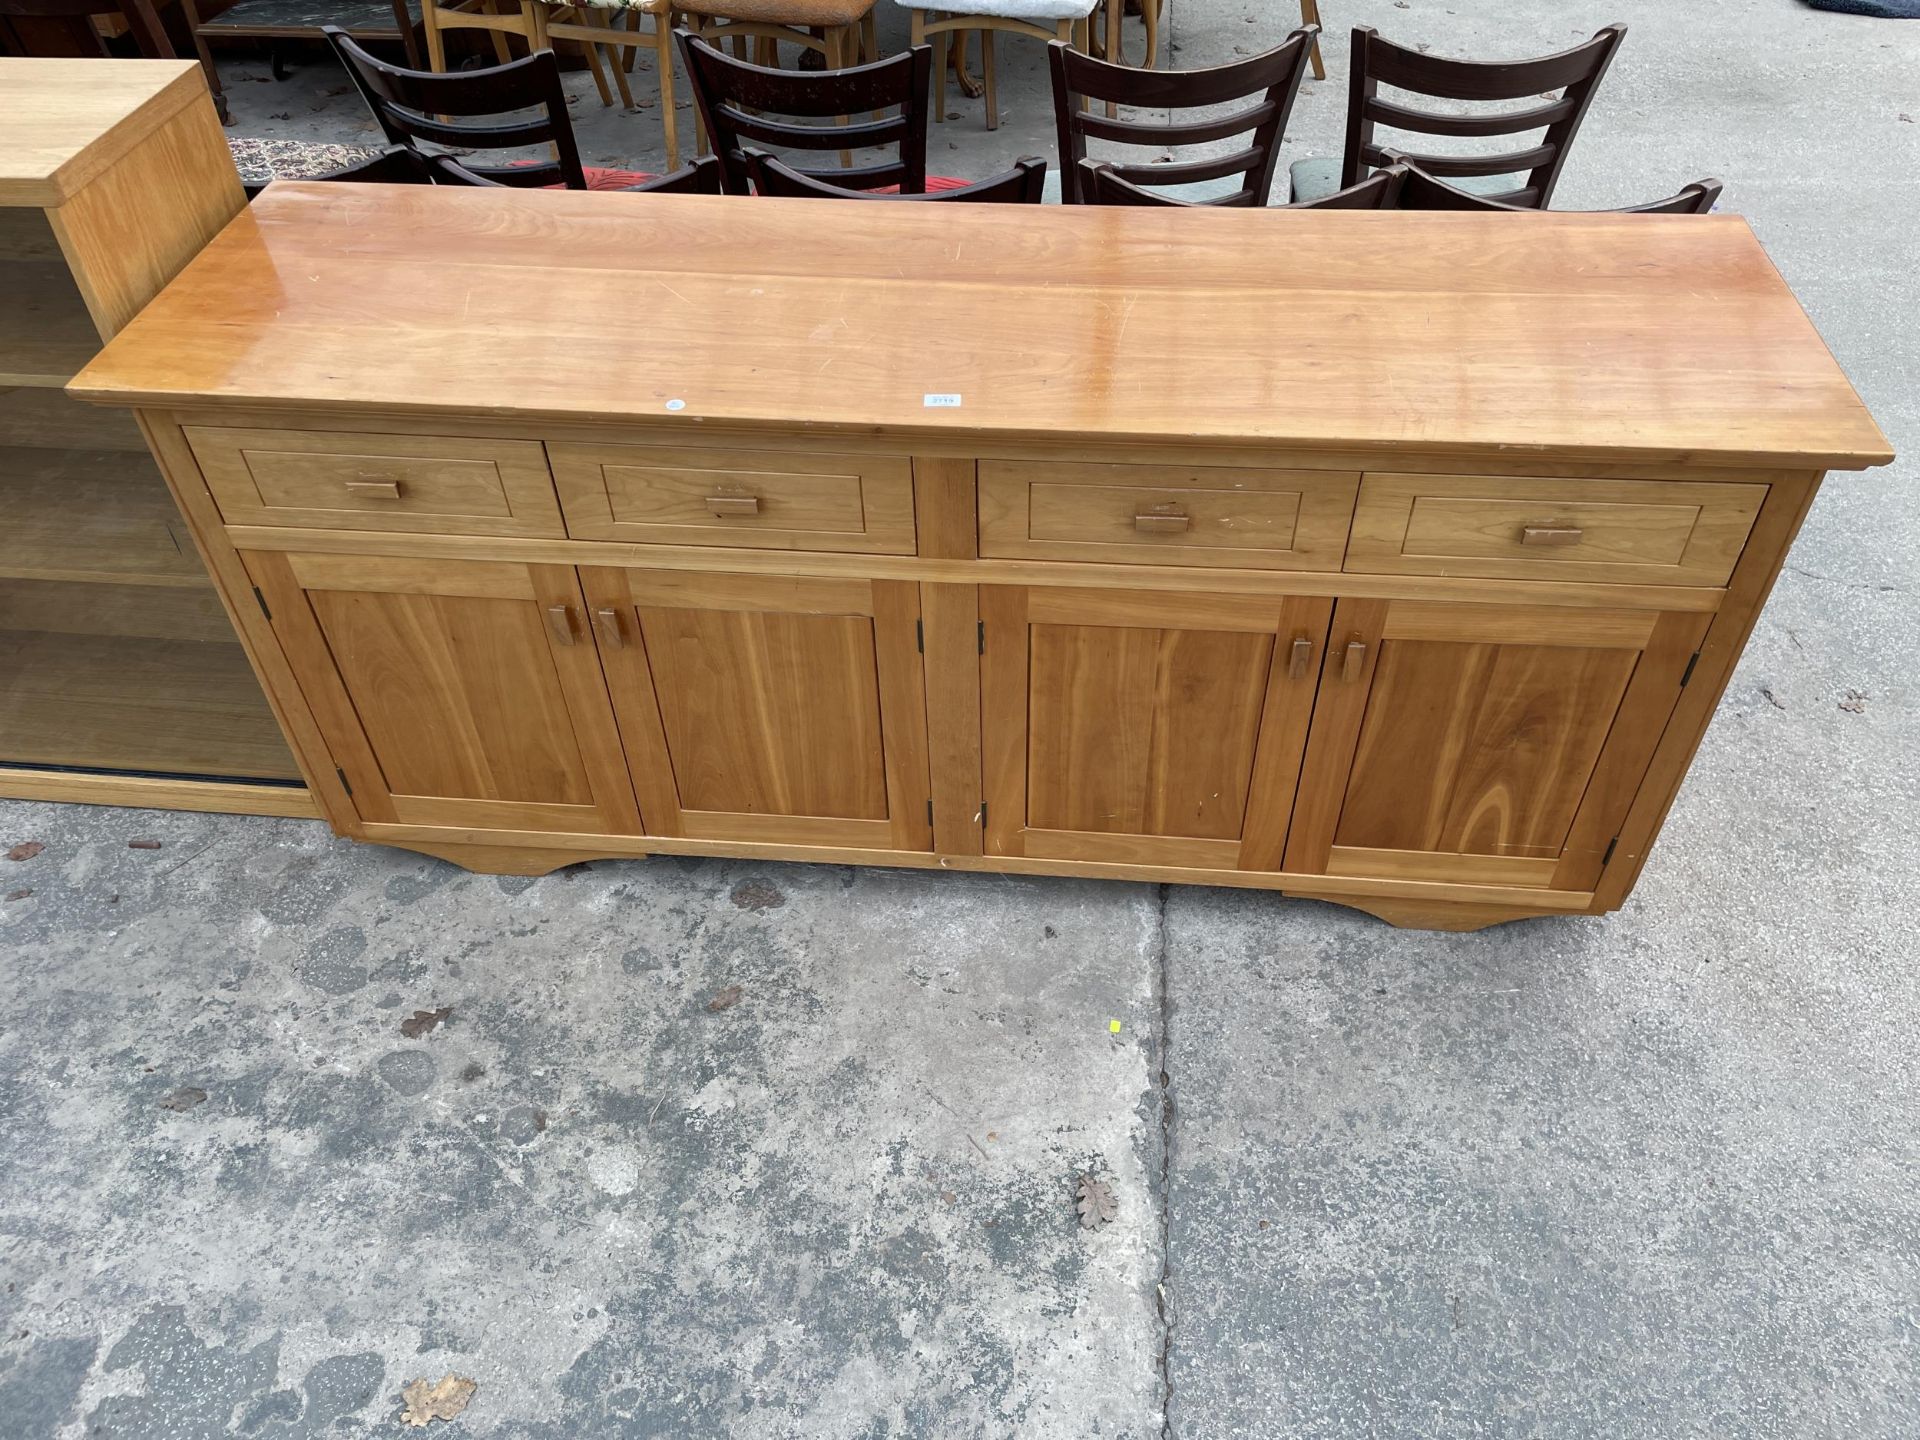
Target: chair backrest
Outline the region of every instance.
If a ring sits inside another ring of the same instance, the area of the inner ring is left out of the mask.
[[[1195,207],[1208,203],[1161,194],[1121,178],[1110,164],[1082,159],[1080,184],[1081,202],[1099,205],[1175,206]],[[1322,197],[1277,208],[1296,209],[1314,208],[1391,210],[1397,208],[1396,201],[1409,170],[1403,165],[1394,165],[1375,172],[1360,183]]]
[[[550,144],[554,160],[498,167],[469,166],[470,172],[509,187],[528,188],[562,184],[571,190],[587,187],[555,55],[547,49],[497,67],[451,73],[421,72],[394,66],[371,55],[337,26],[325,26],[324,33],[391,143],[412,145],[421,140],[470,150],[511,149]],[[499,118],[527,109],[541,112],[535,117]]]
[[[1538,207],[1511,204],[1451,186],[1409,164],[1401,167],[1407,171],[1396,208],[1409,211],[1460,211],[1505,212],[1534,210]],[[1593,213],[1638,214],[1705,214],[1711,210],[1724,189],[1723,182],[1713,177],[1690,184],[1677,193],[1656,201]]]
[[[1281,45],[1264,54],[1210,69],[1182,71],[1138,69],[1097,60],[1058,41],[1049,43],[1063,203],[1083,203],[1080,165],[1090,138],[1158,149],[1215,142],[1247,134],[1243,147],[1215,158],[1160,164],[1111,162],[1112,175],[1135,186],[1179,185],[1241,175],[1239,189],[1209,204],[1265,206],[1269,198],[1280,145],[1318,30],[1309,25],[1292,32]],[[1082,99],[1150,109],[1186,109],[1249,102],[1223,116],[1164,122],[1104,115]]]
[[[921,45],[874,63],[826,71],[789,71],[754,65],[734,58],[683,28],[676,35],[698,109],[720,164],[724,191],[738,195],[750,194],[750,178],[742,147],[748,141],[806,151],[839,151],[898,145],[898,159],[832,170],[831,184],[860,191],[893,185],[910,194],[925,191],[928,99],[932,60],[931,46]],[[898,110],[876,120],[871,112]]]
[[[1342,186],[1357,184],[1371,168],[1401,157],[1433,175],[1444,177],[1525,175],[1524,183],[1494,197],[1514,205],[1545,208],[1594,93],[1626,33],[1625,25],[1606,26],[1585,43],[1554,56],[1511,62],[1462,61],[1433,56],[1386,41],[1369,27],[1357,27],[1352,33],[1349,102]],[[1446,156],[1416,153],[1396,144],[1393,156],[1375,138],[1379,125],[1424,136],[1482,139],[1545,130],[1537,142],[1519,149]],[[1445,101],[1532,102],[1519,108],[1469,113],[1423,109],[1378,94],[1382,85],[1420,97]],[[1541,102],[1542,94],[1558,91],[1558,96]]]
[[[722,193],[718,160],[711,156],[702,156],[683,168],[610,193],[682,193],[718,195]],[[452,186],[499,187],[504,183],[475,172],[447,154],[428,157],[435,183]]]
[[[762,196],[821,198],[874,201],[1041,204],[1047,167],[1045,160],[1028,157],[1016,161],[1014,169],[966,186],[922,193],[878,193],[846,189],[792,168],[773,156],[749,147],[744,152],[755,192]]]
[[[94,16],[117,16],[123,19],[141,56],[148,58],[173,59],[176,54],[149,0],[0,0],[0,20],[20,19],[59,22],[62,30],[72,36],[75,47],[105,56],[112,53],[91,21]]]

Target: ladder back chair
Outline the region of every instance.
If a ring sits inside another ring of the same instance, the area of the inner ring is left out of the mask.
[[[1169,206],[1199,206],[1208,203],[1162,194],[1119,177],[1109,163],[1081,160],[1080,202],[1098,205]],[[1409,172],[1405,165],[1394,165],[1377,171],[1355,185],[1318,198],[1271,208],[1302,209],[1310,208],[1384,210],[1403,208],[1397,202]]]
[[[1551,57],[1507,62],[1483,62],[1437,57],[1389,42],[1368,26],[1352,32],[1349,106],[1340,186],[1354,185],[1371,169],[1402,159],[1439,178],[1525,176],[1522,185],[1488,193],[1507,204],[1545,209],[1588,107],[1626,32],[1625,25],[1609,25],[1578,46]],[[1375,133],[1381,126],[1422,136],[1467,139],[1509,137],[1545,130],[1537,142],[1501,152],[1438,155],[1382,145]],[[1422,98],[1453,102],[1533,102],[1519,108],[1467,113],[1423,108],[1380,95],[1382,85]],[[1544,92],[1560,92],[1542,101]]]
[[[731,41],[734,57],[778,70],[782,43],[819,55],[825,69],[836,70],[879,59],[877,23],[874,13],[875,0],[670,0],[676,25],[715,45]]]
[[[1536,210],[1540,207],[1519,205],[1461,190],[1408,164],[1401,167],[1407,172],[1396,208],[1408,211],[1513,212]],[[1654,201],[1589,213],[1637,214],[1704,214],[1710,212],[1725,188],[1723,182],[1715,178],[1706,178],[1688,185],[1674,194]]]
[[[927,98],[933,52],[924,44],[884,60],[848,68],[822,71],[788,71],[751,64],[723,53],[717,46],[685,29],[679,32],[682,57],[698,110],[719,164],[724,191],[738,196],[752,193],[743,142],[754,141],[796,150],[842,152],[842,168],[831,175],[833,184],[861,191],[893,186],[911,194],[926,191]],[[852,166],[849,153],[854,148],[898,146],[898,159]]]
[[[1027,157],[1016,161],[1014,169],[972,184],[923,192],[877,192],[847,189],[795,169],[767,153],[748,147],[744,153],[755,192],[760,196],[908,202],[1001,203],[1042,203],[1048,164],[1042,159]]]
[[[113,53],[93,22],[94,17],[114,16],[123,20],[141,57],[153,59],[173,59],[176,55],[150,0],[0,0],[0,28],[9,32],[9,39],[19,39],[23,53],[36,54],[40,48],[31,35],[21,36],[10,22],[19,21],[41,22],[49,43],[61,43],[52,38],[55,33],[79,50],[105,57]],[[76,52],[59,49],[61,55]]]
[[[1156,149],[1205,144],[1246,134],[1244,145],[1226,154],[1198,160],[1160,164],[1108,162],[1112,175],[1137,187],[1188,185],[1240,177],[1237,189],[1204,200],[1208,205],[1263,206],[1268,203],[1280,145],[1306,68],[1314,31],[1302,27],[1269,52],[1210,69],[1153,71],[1112,64],[1076,52],[1060,41],[1049,45],[1063,203],[1082,203],[1081,178],[1089,138]],[[1161,121],[1097,114],[1081,102],[1091,99],[1130,107],[1178,110],[1250,102],[1222,116]]]
[[[327,27],[324,33],[391,143],[416,146],[418,141],[465,149],[518,149],[550,144],[555,156],[550,160],[488,168],[468,166],[474,173],[515,188],[538,188],[558,184],[570,189],[588,189],[555,56],[546,48],[504,65],[473,71],[448,73],[411,71],[376,58],[336,27]],[[512,117],[525,109],[541,112],[536,116]]]

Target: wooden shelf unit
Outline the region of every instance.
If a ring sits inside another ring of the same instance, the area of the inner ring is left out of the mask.
[[[245,202],[197,67],[187,62],[0,59],[0,130],[9,141],[0,163],[0,796],[308,815],[316,809],[177,506],[135,426],[62,393],[70,379]]]
[[[682,853],[1239,885],[1339,901],[1404,925],[1451,929],[1618,908],[1635,880],[1824,471],[1884,464],[1891,451],[1742,220],[1735,217],[1518,216],[840,205],[760,199],[290,185],[265,194],[75,380],[75,394],[135,408],[333,826],[492,872],[538,873],[591,857]]]

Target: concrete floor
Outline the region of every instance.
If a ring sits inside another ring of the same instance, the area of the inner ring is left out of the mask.
[[[0,803],[0,849],[34,839],[46,850],[0,871],[0,1437],[370,1436],[398,1433],[399,1387],[455,1370],[480,1384],[460,1427],[477,1436],[1851,1436],[1920,1434],[1920,1103],[1916,1099],[1920,740],[1914,683],[1920,520],[1913,462],[1833,481],[1812,515],[1636,895],[1622,913],[1451,936],[1396,932],[1354,912],[1244,892],[654,859],[507,881],[333,839],[317,824]],[[1630,0],[1579,15],[1558,0],[1323,0],[1326,18],[1477,55],[1539,53],[1619,17],[1633,28],[1562,185],[1565,205],[1623,202],[1717,173],[1757,228],[1898,448],[1919,451],[1920,26],[1822,15],[1780,0],[1697,6]],[[1005,45],[1004,129],[988,136],[971,102],[937,135],[962,175],[1052,148],[1035,47]],[[234,64],[237,132],[348,135],[359,120],[332,71],[252,86]],[[1198,65],[1277,40],[1286,17],[1173,0],[1179,58]],[[591,160],[657,165],[657,116],[605,112],[578,102]],[[1337,148],[1345,41],[1295,113],[1293,156]],[[1119,1220],[1093,1235],[1075,1227],[1068,1189],[1089,1170],[1114,1185]],[[402,1021],[451,1007],[417,1037]]]

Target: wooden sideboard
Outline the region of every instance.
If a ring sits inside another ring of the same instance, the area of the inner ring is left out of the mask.
[[[72,376],[244,207],[245,199],[199,68],[189,61],[0,58],[0,796],[312,816],[318,812],[164,481],[131,417],[82,404],[61,392]]]
[[[1257,886],[1334,900],[1406,925],[1452,928],[1618,907],[1630,890],[1824,470],[1884,464],[1889,447],[1741,219],[871,206],[757,199],[275,185],[73,382],[76,394],[137,411],[327,816],[340,832],[498,872],[537,873],[590,857],[691,853]]]

